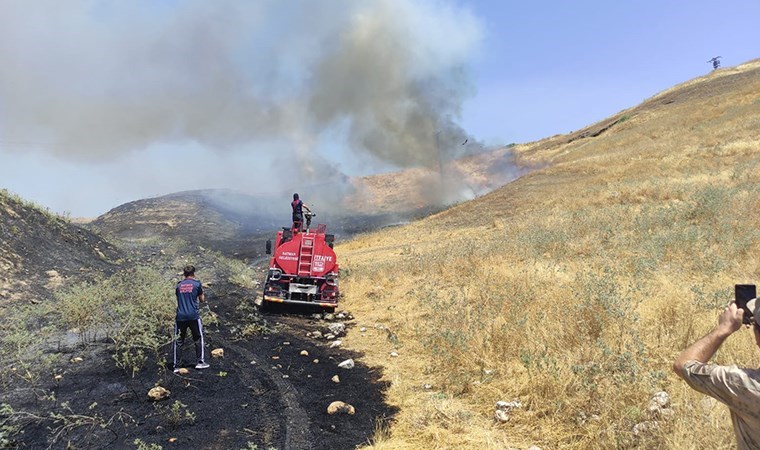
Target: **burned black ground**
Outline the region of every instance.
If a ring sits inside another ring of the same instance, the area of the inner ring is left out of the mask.
[[[377,427],[393,416],[394,410],[384,403],[385,384],[380,382],[381,370],[361,365],[361,355],[345,350],[328,348],[329,341],[306,338],[306,332],[314,330],[326,331],[327,321],[314,319],[308,312],[269,315],[262,322],[268,331],[243,338],[238,331],[252,312],[240,304],[250,300],[237,290],[221,285],[209,296],[210,309],[216,314],[218,324],[206,326],[208,349],[223,348],[225,357],[210,359],[211,367],[205,370],[191,368],[188,375],[174,375],[164,362],[156,359],[133,378],[113,365],[108,344],[104,342],[53,351],[52,371],[43,375],[34,389],[18,377],[8,388],[1,401],[12,405],[16,414],[23,413],[18,422],[20,431],[12,441],[17,448],[136,448],[135,440],[170,448],[247,448],[250,443],[263,448],[292,449],[351,448],[369,442]],[[356,415],[328,415],[325,408],[336,399],[355,405]],[[147,392],[157,384],[171,391],[170,398],[157,402],[148,401]],[[353,370],[339,369],[337,363],[352,357],[360,363]],[[335,374],[341,376],[339,385],[330,380]],[[167,345],[163,352],[168,356],[170,349]],[[184,354],[193,354],[188,346]],[[305,349],[309,356],[300,355]]]
[[[0,439],[5,447],[30,449],[45,448],[149,448],[153,445],[169,448],[351,449],[369,442],[377,429],[391,420],[396,410],[384,403],[385,382],[381,382],[382,369],[361,364],[362,355],[339,348],[329,348],[329,340],[306,338],[307,332],[318,330],[325,333],[330,322],[315,318],[312,311],[286,309],[262,316],[252,304],[258,294],[255,288],[244,288],[231,282],[230,264],[219,250],[177,239],[112,239],[113,245],[93,234],[85,234],[87,241],[96,241],[119,257],[118,270],[140,265],[167,274],[167,289],[171,289],[182,261],[192,261],[198,268],[198,277],[205,283],[208,300],[206,331],[207,351],[217,348],[224,349],[224,357],[210,359],[211,368],[202,371],[191,368],[188,375],[176,375],[168,367],[171,324],[166,324],[166,345],[156,354],[151,354],[146,367],[132,376],[114,365],[112,343],[102,337],[83,345],[74,332],[57,331],[31,352],[40,351],[39,361],[30,368],[12,360],[3,360],[1,404],[9,405],[0,411]],[[327,415],[327,406],[336,399],[355,406],[356,415]],[[154,403],[146,395],[153,386],[161,386],[172,392],[168,398]],[[55,299],[47,290],[41,304],[27,304],[27,308],[55,307]],[[353,370],[339,369],[336,364],[351,357],[358,363]],[[77,271],[68,272],[67,284],[78,280]],[[28,319],[46,324],[51,318],[39,316]],[[258,274],[263,282],[265,267],[258,267]],[[190,345],[185,350],[188,361],[193,352]],[[237,242],[238,248],[246,248],[250,242]],[[331,382],[333,375],[340,375],[340,383]]]
[[[99,235],[70,222],[65,218],[40,209],[0,189],[0,310],[11,303],[35,301],[52,297],[51,289],[66,278],[89,279],[116,271],[121,263],[122,251]]]

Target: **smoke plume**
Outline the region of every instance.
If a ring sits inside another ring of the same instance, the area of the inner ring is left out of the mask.
[[[176,152],[186,146],[211,152],[233,167],[238,156],[248,161],[261,157],[251,176],[288,165],[296,178],[321,179],[325,166],[348,173],[352,167],[399,168],[436,165],[459,155],[465,141],[478,144],[457,125],[462,102],[473,93],[466,68],[481,39],[481,25],[468,11],[444,0],[321,0],[259,1],[215,0],[108,2],[89,0],[5,0],[0,7],[0,149],[7,151],[39,151],[81,163],[103,163],[163,150]],[[250,188],[251,180],[226,180],[227,187]]]

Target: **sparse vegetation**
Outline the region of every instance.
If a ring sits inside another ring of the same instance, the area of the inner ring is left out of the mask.
[[[390,427],[379,426],[372,446],[387,449],[446,448],[525,448],[534,444],[547,448],[733,448],[734,442],[727,410],[693,391],[670,372],[676,353],[714,325],[717,312],[731,297],[731,284],[760,279],[760,261],[753,255],[760,241],[755,225],[760,217],[760,184],[754,175],[760,168],[757,107],[760,88],[756,76],[725,92],[709,89],[665,103],[661,96],[679,94],[676,89],[656,97],[646,109],[625,112],[619,122],[627,125],[572,141],[562,136],[512,148],[522,165],[541,168],[500,190],[417,223],[367,234],[338,245],[345,306],[357,318],[358,326],[350,329],[343,346],[363,353],[362,362],[383,369],[388,401],[400,409]],[[102,444],[116,422],[132,422],[126,413],[98,415],[107,402],[83,401],[79,413],[55,398],[68,379],[65,370],[50,364],[53,333],[76,329],[81,346],[108,341],[116,365],[134,378],[169,340],[174,304],[170,272],[201,255],[213,261],[203,270],[248,292],[255,286],[250,268],[183,241],[149,237],[134,246],[155,246],[150,258],[163,269],[135,268],[89,283],[74,283],[58,297],[54,309],[45,304],[0,311],[2,379],[17,381],[40,412],[0,405],[0,446],[13,446],[30,423],[47,428],[50,446],[62,446],[66,435],[78,435],[73,445]],[[728,341],[715,358],[720,362],[756,366],[757,352],[748,333],[741,333]],[[193,424],[196,415],[180,400],[156,406],[155,418],[175,427]],[[266,321],[255,321],[251,302],[243,300],[235,312],[249,320],[241,327],[229,327],[230,335],[248,337],[268,330]],[[650,397],[661,389],[672,396],[674,417],[659,417],[647,410]],[[23,223],[48,221],[41,215],[28,212],[11,225],[0,228],[4,236],[24,235]],[[494,422],[494,406],[497,400],[520,400],[505,424]],[[242,370],[214,370],[203,382],[231,385]],[[136,439],[132,443],[139,449],[161,449],[160,445]],[[217,317],[204,309],[204,322],[212,325]],[[43,374],[52,387],[50,391],[39,389]],[[657,421],[637,435],[633,427]]]
[[[104,418],[97,414],[91,416],[79,414],[73,411],[68,403],[64,402],[55,407],[46,414],[42,414],[25,411],[17,411],[7,404],[0,405],[0,444],[5,448],[15,446],[15,437],[18,437],[25,425],[31,423],[46,423],[49,433],[47,440],[50,448],[56,448],[66,443],[67,448],[75,444],[87,447],[95,444],[107,446],[113,441],[117,434],[113,429],[117,423],[121,425],[134,422],[132,417],[121,411],[108,417]]]
[[[51,324],[51,310],[44,306],[32,306],[27,305],[17,308],[11,313],[0,314],[0,326],[4,330],[3,337],[0,341],[0,362],[9,370],[3,370],[0,374],[0,385],[4,385],[14,378],[20,379],[31,386],[35,386],[42,374],[49,370],[54,357],[44,351],[44,345],[51,336],[55,328]]]
[[[164,448],[160,445],[155,443],[147,443],[138,438],[133,441],[133,443],[136,447],[136,450],[161,450]]]
[[[751,120],[733,121],[732,117],[758,117],[750,110],[760,90],[757,81],[723,97],[692,98],[689,103],[673,104],[667,114],[636,114],[636,127],[614,127],[594,140],[544,142],[515,149],[524,162],[549,164],[498,191],[409,226],[364,235],[337,248],[344,261],[344,304],[366,323],[392,330],[399,342],[389,341],[387,332],[349,333],[346,344],[367,354],[368,363],[386,366],[390,402],[402,408],[392,429],[376,439],[376,448],[421,448],[433,441],[438,448],[525,448],[534,444],[546,448],[732,448],[734,440],[727,408],[707,403],[672,374],[671,364],[680,350],[715,325],[718,310],[732,298],[733,283],[760,281],[760,264],[754,254],[760,243],[760,234],[753,224],[760,220],[760,183],[751,175],[759,170],[760,143]],[[716,357],[719,362],[757,366],[757,351],[750,335],[742,333],[726,343]],[[646,410],[651,396],[662,389],[673,397],[674,418],[658,417]],[[523,407],[512,412],[509,423],[500,426],[493,419],[496,401],[519,399]],[[653,420],[659,424],[634,436],[633,426]],[[390,350],[399,350],[400,358],[386,358]]]
[[[31,213],[28,217],[32,220],[36,220],[33,215],[40,215],[52,223],[58,222],[71,223],[70,212],[65,211],[59,214],[51,211],[49,208],[29,200],[25,199],[18,195],[4,188],[0,188],[0,200],[5,199],[5,201],[21,206],[25,210]]]
[[[158,410],[161,410],[168,424],[171,428],[176,428],[184,424],[191,424],[195,423],[196,417],[195,413],[189,410],[187,405],[176,399],[169,408],[157,403],[153,406]]]
[[[226,258],[221,259],[229,274],[228,279],[230,283],[245,289],[255,289],[257,275],[250,266],[241,261]]]
[[[158,355],[160,347],[171,341],[171,326],[176,306],[170,282],[164,278],[154,270],[143,267],[138,267],[117,274],[99,282],[76,285],[58,295],[60,311],[59,321],[64,330],[73,329],[78,331],[82,344],[95,340],[99,333],[113,343],[113,355],[116,365],[132,376],[144,367],[148,359],[148,355]]]

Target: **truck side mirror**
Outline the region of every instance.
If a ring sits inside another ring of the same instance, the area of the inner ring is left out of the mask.
[[[271,240],[267,240],[266,243],[266,248],[265,252],[268,256],[269,255],[272,253],[272,244]]]

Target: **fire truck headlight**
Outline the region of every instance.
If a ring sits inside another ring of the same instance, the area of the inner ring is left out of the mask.
[[[270,270],[270,280],[276,281],[280,280],[282,275],[282,271],[279,269],[274,269]]]
[[[331,286],[337,286],[338,284],[338,279],[336,275],[337,274],[331,273],[326,275],[326,283]]]

